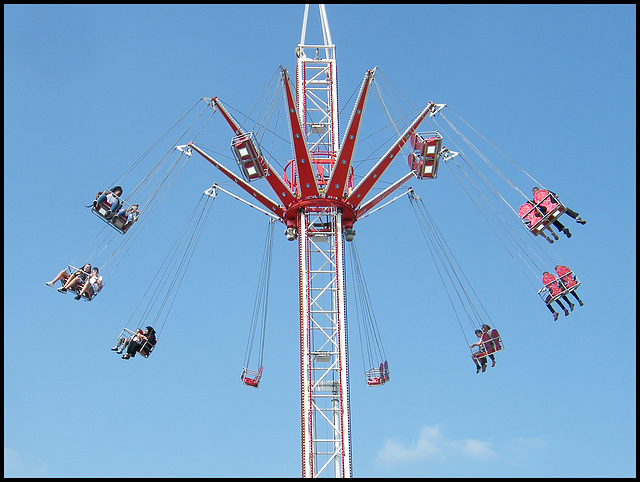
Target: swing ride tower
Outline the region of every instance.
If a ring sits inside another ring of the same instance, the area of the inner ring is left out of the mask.
[[[344,242],[351,242],[355,235],[354,225],[357,220],[415,175],[413,170],[366,202],[366,197],[405,144],[415,139],[415,131],[435,105],[429,102],[366,175],[355,185],[352,163],[365,104],[376,69],[366,71],[342,143],[339,143],[337,75],[335,48],[331,38],[325,7],[321,4],[319,8],[323,42],[314,44],[305,42],[309,5],[305,5],[301,37],[296,52],[295,92],[286,69],[280,68],[291,139],[293,158],[287,165],[283,176],[279,175],[262,153],[251,132],[245,132],[217,98],[209,99],[211,107],[220,112],[234,132],[231,146],[242,174],[241,179],[192,142],[187,147],[195,150],[267,209],[266,213],[284,223],[287,240],[298,242],[301,429],[302,477],[352,477],[347,325],[344,254]],[[252,186],[251,181],[265,178],[279,201],[274,201]]]

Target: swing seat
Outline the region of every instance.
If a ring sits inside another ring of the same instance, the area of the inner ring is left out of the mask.
[[[483,333],[482,336],[483,346],[482,344],[485,354],[485,355],[490,354],[496,351],[496,347],[495,346],[491,341],[491,337],[489,333]]]
[[[544,273],[542,279],[544,287],[538,291],[538,293],[546,304],[548,305],[555,301],[562,296],[565,292],[558,284],[558,279],[553,275],[549,273]]]
[[[125,216],[119,216],[115,215],[111,218],[107,218],[107,215],[110,211],[111,204],[107,201],[103,201],[98,203],[94,206],[91,207],[91,211],[114,229],[121,234],[125,234],[133,223],[125,227],[127,220],[126,214]],[[125,209],[129,208],[128,204],[123,201],[123,207],[127,206]]]
[[[366,380],[368,386],[379,386],[384,384],[389,380],[388,373],[388,365],[386,361],[380,364],[377,368],[375,367],[370,369],[365,372],[365,376]]]
[[[157,344],[158,340],[157,337],[154,344],[146,340],[138,352],[139,354],[145,358],[148,358],[154,349]],[[117,340],[121,338],[127,338],[131,339],[136,336],[136,332],[125,327],[118,336]]]
[[[545,225],[544,219],[532,204],[528,203],[523,203],[525,204],[521,205],[518,211],[520,217],[522,221],[530,232],[537,236],[549,223],[547,222]]]
[[[147,341],[144,344],[140,349],[139,352],[144,358],[148,358],[153,351],[155,347],[157,344],[157,337],[155,343],[152,344],[151,342]]]
[[[494,348],[494,353],[502,350],[503,348],[503,344],[500,336],[497,330],[493,329],[490,333],[490,343],[492,343]]]
[[[61,286],[64,286],[74,272],[80,270],[70,265],[67,268],[65,274],[64,272],[61,278],[60,277]],[[94,294],[91,286],[81,297],[86,301],[91,301],[100,291],[100,290]],[[85,282],[88,282],[89,276],[87,276],[86,280],[80,282],[70,289],[68,290],[78,295],[82,289]],[[102,288],[102,282],[100,282],[100,288]]]
[[[535,204],[535,207],[528,203],[523,204],[519,209],[519,214],[523,222],[527,227],[529,231],[536,235],[537,235],[551,224],[561,215],[566,211],[566,207],[559,203],[557,204],[549,204],[549,199],[546,197],[544,203]],[[539,210],[540,206],[546,208],[546,212],[543,216],[541,211]]]
[[[543,207],[540,211],[545,213],[543,219],[543,220],[547,225],[553,222],[560,216],[566,212],[566,208],[560,201],[555,198],[546,190],[538,190],[534,196],[534,202],[537,208]]]
[[[488,353],[482,345],[478,346],[472,347],[471,348],[472,357],[477,359],[486,357]]]
[[[250,132],[236,136],[232,139],[231,148],[242,173],[247,182],[257,179],[263,178],[266,174],[261,164],[260,159],[261,155],[253,139],[253,133]]]
[[[264,367],[260,366],[257,371],[248,369],[244,367],[242,371],[241,378],[243,384],[250,387],[258,388],[259,383],[262,375],[263,368]]]
[[[568,267],[560,265],[561,266],[556,267],[556,271],[560,279],[561,285],[565,288],[562,294],[568,294],[575,290],[579,287],[581,283],[574,274]]]
[[[408,155],[408,163],[410,168],[419,179],[429,178],[434,180],[437,176],[442,142],[442,137],[436,132],[428,133],[413,133],[410,137],[410,144],[414,151]]]

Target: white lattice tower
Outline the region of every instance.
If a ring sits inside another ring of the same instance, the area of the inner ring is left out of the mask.
[[[234,132],[231,146],[244,178],[239,177],[192,142],[185,147],[196,151],[267,209],[260,210],[285,224],[287,240],[298,240],[299,256],[301,434],[302,477],[352,477],[347,327],[345,292],[344,242],[352,240],[355,235],[354,223],[407,181],[422,172],[411,166],[408,173],[372,198],[364,200],[434,106],[431,102],[424,108],[356,186],[352,164],[364,108],[375,69],[366,72],[342,141],[339,143],[335,49],[330,34],[324,5],[319,5],[323,42],[311,45],[305,42],[309,6],[305,5],[302,35],[296,51],[297,60],[295,93],[286,69],[282,69],[282,81],[294,159],[286,167],[283,178],[264,156],[252,133],[245,132],[216,97],[208,99],[212,108],[218,110]],[[265,179],[278,199],[274,201],[249,183]]]

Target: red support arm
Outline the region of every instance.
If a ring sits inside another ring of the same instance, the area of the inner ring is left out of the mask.
[[[374,72],[373,70],[369,70],[365,75],[360,93],[350,120],[345,139],[333,168],[327,187],[326,196],[330,198],[342,199],[351,165],[365,103]]]
[[[410,136],[424,119],[434,104],[430,102],[417,117],[409,127],[405,131],[402,135],[356,187],[345,201],[354,207],[357,207],[379,179],[395,157],[400,151],[404,144],[408,142]]]
[[[386,189],[370,200],[361,205],[355,212],[356,220],[360,219],[363,215],[369,211],[404,184],[407,181],[415,176],[412,170],[404,176]]]
[[[259,160],[259,161],[263,169],[267,172],[266,179],[276,195],[286,208],[290,206],[295,201],[295,197],[290,189],[284,182],[271,165],[261,154]],[[233,130],[235,135],[245,134],[242,128],[215,96],[212,100],[219,109],[224,118]]]
[[[239,177],[225,167],[203,151],[192,142],[187,145],[197,152],[228,177],[236,183],[254,198],[282,220],[284,216],[284,211],[282,207],[278,205],[273,201]]]
[[[282,74],[290,128],[292,137],[297,170],[300,187],[301,198],[306,199],[319,197],[319,192],[314,171],[296,108],[289,80],[289,76],[286,69],[282,69]]]

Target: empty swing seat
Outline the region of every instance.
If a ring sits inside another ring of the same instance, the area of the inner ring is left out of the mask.
[[[265,176],[265,172],[260,161],[261,154],[253,139],[253,133],[251,132],[235,136],[232,140],[231,148],[234,155],[244,177],[249,182],[252,180],[259,179]]]
[[[410,153],[408,159],[408,163],[410,168],[419,179],[427,178],[434,179],[437,177],[440,155],[442,144],[442,137],[435,131],[430,133],[413,133],[410,137],[410,144],[414,152]]]
[[[244,367],[243,368],[241,376],[242,383],[247,386],[252,387],[258,388],[259,383],[262,375],[263,368],[264,367],[260,366],[257,371],[248,369]]]

